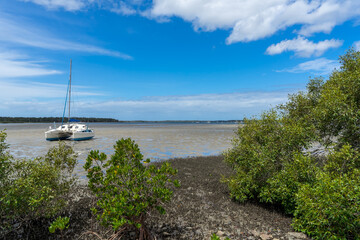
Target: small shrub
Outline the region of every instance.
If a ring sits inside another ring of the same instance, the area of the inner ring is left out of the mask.
[[[104,226],[110,226],[116,231],[121,231],[120,228],[127,228],[135,227],[138,231],[140,239],[151,238],[150,234],[145,226],[145,222],[148,212],[155,208],[161,213],[165,213],[165,209],[162,207],[161,203],[169,201],[172,195],[172,191],[167,187],[167,183],[172,183],[178,187],[178,182],[169,177],[175,175],[177,171],[171,168],[169,163],[163,163],[161,167],[157,169],[154,165],[146,166],[142,163],[148,163],[150,159],[144,160],[137,144],[129,138],[117,141],[115,147],[115,152],[108,161],[105,154],[98,151],[91,151],[88,157],[84,169],[88,172],[87,176],[89,180],[88,187],[96,194],[97,200],[97,208],[91,209]]]
[[[221,239],[217,234],[213,233],[211,236],[211,239],[209,240],[220,240]],[[226,237],[225,236],[224,240],[230,240],[230,238]]]
[[[220,238],[221,237],[217,236],[214,232],[211,237],[211,240],[220,240]]]
[[[11,175],[12,169],[11,161],[12,157],[9,153],[8,150],[8,144],[4,141],[6,141],[6,134],[4,131],[0,131],[0,191],[0,200],[4,197],[6,193],[5,189],[10,185],[10,180],[9,176]],[[0,201],[0,205],[1,207],[1,203]],[[1,209],[0,212],[1,214]]]
[[[3,223],[9,227],[14,223],[23,224],[21,223],[41,217],[52,217],[61,211],[68,202],[67,196],[76,179],[72,174],[76,163],[76,155],[72,149],[63,143],[59,143],[59,145],[50,149],[45,157],[41,157],[29,160],[25,159],[13,159],[8,166],[8,183],[5,185],[1,185],[1,196],[0,200],[1,214],[1,219]]]
[[[68,225],[70,218],[68,217],[64,217],[64,218],[60,216],[57,219],[52,222],[49,228],[49,232],[52,233],[54,233],[58,228],[61,232],[62,231],[70,226]]]
[[[69,222],[70,218],[68,217],[63,217],[59,216],[56,220],[52,222],[49,228],[49,232],[54,234],[57,229],[60,230],[61,234],[61,236],[62,240],[64,236],[63,231],[69,227]]]
[[[321,172],[315,185],[304,185],[298,192],[296,196],[296,202],[297,206],[294,215],[293,225],[296,230],[301,231],[311,236],[315,239],[360,239],[360,171],[357,169],[351,173],[333,178],[330,173]]]
[[[6,132],[2,131],[0,131],[0,221],[0,239],[2,234],[1,233],[5,231],[8,227],[9,223],[3,221],[3,219],[6,214],[5,205],[3,201],[4,198],[7,194],[7,189],[11,186],[10,177],[12,170],[11,159],[12,159],[8,151],[8,144],[4,141],[6,141]]]

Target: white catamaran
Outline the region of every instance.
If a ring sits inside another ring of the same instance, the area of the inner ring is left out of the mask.
[[[67,139],[70,140],[78,141],[91,139],[96,135],[92,129],[88,128],[87,124],[79,123],[79,121],[74,119],[70,119],[70,111],[71,89],[71,78],[72,64],[72,60],[70,60],[70,71],[68,89],[65,100],[64,109],[61,126],[57,127],[57,129],[55,125],[54,129],[50,126],[48,131],[45,132],[45,137],[47,141],[65,140]],[[67,100],[68,100],[68,123],[64,124],[64,118]]]

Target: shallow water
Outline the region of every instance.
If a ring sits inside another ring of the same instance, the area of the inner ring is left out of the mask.
[[[214,155],[219,154],[231,146],[231,140],[237,127],[237,124],[130,124],[108,123],[91,123],[89,127],[95,129],[95,138],[91,140],[78,142],[70,141],[66,141],[79,155],[79,163],[77,169],[78,173],[83,174],[82,167],[89,151],[92,150],[99,150],[107,154],[113,153],[113,146],[118,139],[130,137],[138,144],[145,158],[149,158],[154,161],[180,157],[208,155]],[[51,124],[37,123],[25,123],[23,124],[0,124],[0,130],[6,128],[7,137],[7,141],[10,145],[10,151],[15,157],[22,158],[20,157],[32,158],[46,154],[49,148],[57,145],[57,142],[50,142],[45,140],[44,133]]]

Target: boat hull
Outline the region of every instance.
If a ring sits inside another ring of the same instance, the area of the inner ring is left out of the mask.
[[[83,124],[76,123],[74,124],[66,124],[62,125],[55,129],[51,129],[45,132],[45,136],[46,140],[51,141],[67,140],[80,141],[92,139],[95,135],[94,131],[91,129],[89,129],[87,125]]]
[[[84,132],[73,132],[73,134],[68,138],[69,140],[78,141],[88,140],[92,139],[95,135],[93,131],[88,131]]]
[[[53,130],[46,131],[45,134],[45,139],[48,141],[56,141],[68,139],[72,134],[69,132],[64,131],[56,129],[51,129]]]

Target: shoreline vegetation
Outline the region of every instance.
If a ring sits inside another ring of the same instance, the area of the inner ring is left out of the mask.
[[[128,123],[132,124],[133,123],[156,124],[160,123],[167,124],[221,124],[236,124],[243,123],[243,120],[212,120],[206,121],[208,120],[165,120],[157,121],[135,120],[131,120],[127,121],[110,118],[96,118],[76,117],[72,117],[82,122],[99,123]],[[55,122],[57,123],[62,122],[62,117],[0,117],[0,123],[51,123]],[[64,120],[67,121],[67,118]]]
[[[232,240],[241,239],[308,239],[305,234],[295,232],[291,226],[291,217],[284,214],[280,208],[251,201],[244,204],[240,204],[230,199],[227,186],[218,180],[223,176],[228,176],[232,170],[223,162],[224,156],[207,156],[180,158],[171,159],[152,163],[159,168],[164,162],[170,163],[173,168],[178,170],[176,178],[181,184],[180,188],[173,189],[174,194],[170,202],[166,202],[163,206],[166,211],[164,215],[154,211],[150,213],[146,223],[149,230],[156,239],[210,240],[214,234],[224,240],[226,236]],[[48,228],[55,218],[38,218],[27,222],[23,227],[16,230],[3,237],[9,239],[100,239],[91,233],[96,233],[104,239],[109,239],[114,232],[108,228],[101,225],[90,209],[96,199],[91,193],[85,184],[78,184],[70,191],[69,204],[59,215],[64,216],[70,216],[69,227],[62,232],[58,230],[54,233],[50,233]],[[123,232],[123,237],[115,239],[137,240],[135,228]]]

